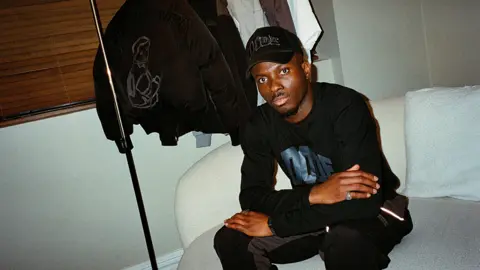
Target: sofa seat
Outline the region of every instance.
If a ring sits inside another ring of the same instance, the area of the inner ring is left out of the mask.
[[[410,209],[414,224],[414,229],[390,254],[391,262],[388,269],[397,270],[480,270],[480,203],[460,200],[443,198],[436,199],[410,198]],[[185,251],[177,270],[222,270],[221,266],[213,248],[213,238],[220,225],[207,231],[193,241]],[[279,270],[291,270],[295,269],[308,270],[320,270],[325,269],[320,257],[316,256],[306,261],[293,264],[279,265]]]

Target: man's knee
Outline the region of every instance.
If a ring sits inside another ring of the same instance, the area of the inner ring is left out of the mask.
[[[231,233],[228,228],[224,227],[221,227],[216,233],[214,237],[214,247],[217,252],[220,250],[222,250],[226,247],[231,246],[227,244],[229,240],[230,237],[231,239]]]
[[[326,235],[322,250],[324,253],[324,257],[327,269],[350,269],[350,267],[369,267],[363,269],[383,269],[386,262],[388,265],[388,258],[381,254],[379,252],[373,243],[359,231],[347,226],[339,225],[330,229]]]
[[[358,231],[354,229],[343,225],[339,225],[332,228],[328,232],[325,237],[324,247],[327,252],[332,254],[341,253],[346,255],[350,252],[354,252],[356,248],[357,249],[361,248],[362,245],[364,245],[364,236]]]
[[[256,269],[254,261],[253,254],[248,251],[248,246],[252,238],[238,231],[224,227],[222,227],[216,234],[214,238],[214,248],[221,262],[223,269],[239,269],[243,270]]]
[[[230,229],[224,226],[216,232],[214,239],[214,247],[218,254],[219,253],[234,251],[231,249],[240,247],[242,242],[249,243],[246,241],[247,236],[240,232],[232,229]],[[245,246],[245,250],[248,248]]]

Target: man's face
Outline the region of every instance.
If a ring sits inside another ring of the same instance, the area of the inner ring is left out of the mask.
[[[295,54],[293,58],[288,63],[284,64],[269,62],[262,62],[257,64],[251,69],[251,73],[256,82],[260,93],[267,103],[271,105],[276,111],[285,116],[295,114],[304,99],[308,89],[310,70],[310,65],[308,62],[304,62],[301,54]]]

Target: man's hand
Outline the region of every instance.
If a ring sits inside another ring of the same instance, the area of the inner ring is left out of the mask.
[[[337,173],[330,176],[324,183],[316,185],[312,188],[309,197],[310,204],[334,204],[346,200],[347,192],[350,192],[352,199],[361,199],[370,198],[372,194],[376,194],[378,189],[380,188],[377,177],[371,174],[361,171],[359,165],[355,165],[344,172]]]
[[[237,230],[249,236],[256,237],[261,237],[272,236],[272,233],[268,225],[268,217],[264,214],[256,212],[250,211],[245,211],[238,213],[233,216],[225,221],[225,227]]]

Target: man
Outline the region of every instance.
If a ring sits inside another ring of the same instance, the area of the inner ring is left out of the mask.
[[[273,264],[291,263],[307,259],[317,254],[321,255],[328,270],[352,269],[373,270],[386,268],[390,261],[388,254],[413,228],[405,197],[397,194],[398,180],[389,168],[379,146],[375,122],[362,95],[355,91],[339,85],[311,82],[311,65],[305,60],[300,41],[295,35],[279,27],[259,28],[248,41],[249,73],[256,82],[259,91],[267,103],[260,106],[242,132],[241,144],[244,152],[241,183],[240,202],[243,210],[225,221],[225,226],[216,233],[214,246],[224,269],[259,270],[278,269]],[[274,190],[276,162],[290,179],[293,189],[278,191]]]

